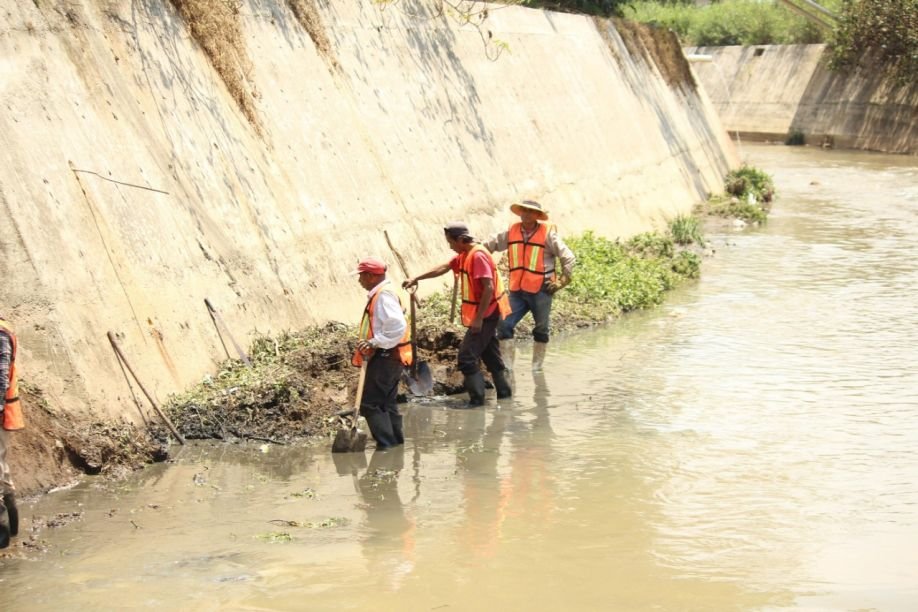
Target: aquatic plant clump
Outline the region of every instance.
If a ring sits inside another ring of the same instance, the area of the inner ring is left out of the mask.
[[[740,168],[732,171],[725,177],[724,186],[724,194],[711,195],[706,203],[700,206],[698,212],[721,217],[738,219],[752,223],[764,223],[776,194],[772,177],[763,171],[748,165],[744,165]]]
[[[725,192],[742,199],[748,199],[750,195],[759,203],[770,203],[774,199],[775,191],[773,180],[767,173],[752,166],[744,165],[738,169],[729,172],[725,178]]]
[[[679,215],[670,222],[670,231],[676,244],[681,245],[687,245],[695,243],[703,247],[704,243],[699,218],[689,215]]]

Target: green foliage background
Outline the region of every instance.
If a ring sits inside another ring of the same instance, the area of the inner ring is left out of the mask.
[[[873,65],[883,66],[901,83],[918,84],[918,0],[848,0],[842,8],[840,27],[836,30],[833,42],[833,68],[845,70],[867,60]]]
[[[806,44],[826,42],[826,35],[809,21],[772,1],[740,0],[725,0],[705,6],[696,6],[690,2],[668,2],[664,0],[647,1],[635,1],[623,9],[625,17],[637,21],[669,28],[676,32],[683,45],[712,46],[774,44]],[[840,0],[825,0],[821,3],[831,10],[839,6]]]

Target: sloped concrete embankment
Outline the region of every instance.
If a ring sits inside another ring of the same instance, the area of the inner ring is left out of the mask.
[[[519,8],[495,9],[482,27],[460,26],[425,4],[380,6],[363,1],[249,0],[232,17],[236,29],[201,46],[202,29],[193,32],[175,7],[194,3],[163,0],[86,0],[61,3],[0,0],[0,160],[0,199],[7,221],[0,226],[5,284],[0,309],[21,333],[20,372],[44,393],[51,407],[68,418],[136,415],[129,391],[105,334],[112,329],[145,385],[160,400],[198,380],[226,355],[203,302],[208,297],[243,344],[258,334],[357,317],[364,297],[349,271],[358,257],[374,253],[392,260],[382,233],[386,229],[414,272],[447,257],[440,229],[444,221],[462,217],[482,236],[509,222],[508,203],[522,195],[543,200],[565,232],[593,229],[607,237],[651,229],[717,190],[735,155],[709,103],[695,87],[679,54],[660,67],[654,35],[624,41],[610,22]],[[214,69],[227,61],[238,71],[232,80]],[[496,40],[510,47],[495,62]]]
[[[849,73],[834,72],[828,69],[829,53],[824,45],[766,45],[750,47],[694,47],[685,49],[687,54],[711,55],[712,62],[695,64],[695,72],[719,113],[725,128],[743,138],[783,142],[791,132],[800,131],[808,144],[918,155],[918,79],[908,83],[897,83],[885,76],[883,66],[864,59],[863,66]]]

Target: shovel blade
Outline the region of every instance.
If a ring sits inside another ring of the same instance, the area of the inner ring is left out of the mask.
[[[419,362],[417,365],[417,373],[416,377],[411,375],[410,370],[406,374],[405,378],[410,392],[415,396],[424,396],[430,393],[433,388],[433,381],[432,374],[428,365],[426,362]]]
[[[367,439],[367,434],[363,431],[355,426],[350,419],[346,419],[342,417],[341,422],[335,436],[332,447],[332,453],[340,453],[363,452],[365,448]]]

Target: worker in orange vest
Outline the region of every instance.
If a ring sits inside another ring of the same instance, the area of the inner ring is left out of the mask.
[[[359,283],[367,292],[367,302],[358,331],[358,344],[352,359],[352,364],[359,367],[368,359],[363,394],[360,400],[360,412],[365,418],[375,441],[377,450],[385,450],[404,443],[402,420],[396,401],[398,385],[403,368],[412,364],[413,354],[407,322],[396,288],[386,277],[387,265],[373,256],[360,260],[354,273],[358,275]]]
[[[469,395],[468,407],[484,405],[485,381],[480,368],[482,360],[491,375],[498,398],[509,398],[512,393],[496,332],[499,322],[510,313],[509,301],[490,253],[479,244],[470,233],[466,223],[453,222],[444,227],[444,234],[449,247],[457,254],[450,260],[416,277],[407,279],[402,285],[407,289],[416,286],[419,280],[437,277],[451,271],[460,280],[462,300],[461,313],[462,324],[468,328],[459,348],[458,366],[464,377],[464,386]]]
[[[575,262],[575,255],[560,237],[555,226],[547,223],[548,215],[539,202],[532,200],[524,200],[510,206],[511,211],[520,216],[520,221],[511,225],[509,229],[493,236],[482,244],[491,252],[508,251],[510,302],[512,313],[499,324],[497,335],[501,341],[513,339],[515,327],[528,312],[532,313],[534,321],[533,335],[534,343],[532,361],[532,372],[540,372],[542,368],[550,331],[550,313],[553,297],[556,292],[570,283]]]
[[[24,428],[18,391],[18,383],[16,371],[17,340],[9,323],[0,316],[0,398],[3,398],[2,412],[0,422],[0,549],[9,547],[10,537],[18,535],[18,511],[15,499],[15,491],[10,472],[7,456],[10,443],[9,432]]]

